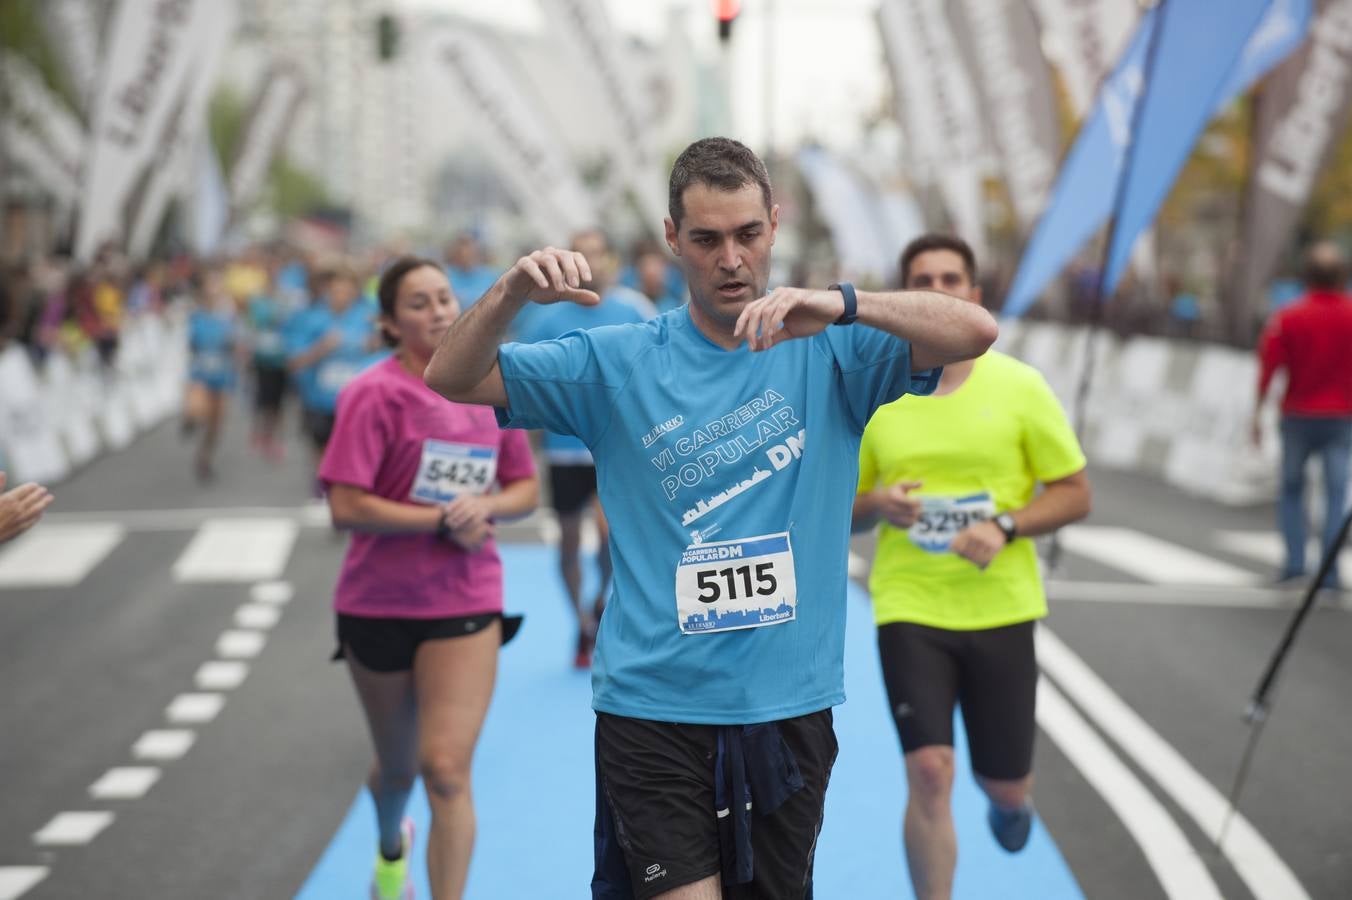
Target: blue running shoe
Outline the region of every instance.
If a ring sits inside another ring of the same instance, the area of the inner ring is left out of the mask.
[[[1015,853],[1023,849],[1029,838],[1034,815],[1032,807],[1026,804],[1013,811],[1005,811],[992,804],[988,812],[988,823],[997,842],[1008,852]]]

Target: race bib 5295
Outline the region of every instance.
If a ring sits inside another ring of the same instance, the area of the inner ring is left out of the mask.
[[[911,542],[921,549],[933,553],[946,553],[957,534],[966,528],[978,522],[988,520],[995,515],[995,503],[988,491],[961,497],[921,497],[922,511],[918,521],[907,531]]]

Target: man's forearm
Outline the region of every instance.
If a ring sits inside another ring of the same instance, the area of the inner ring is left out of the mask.
[[[908,340],[928,364],[916,368],[928,368],[977,357],[986,351],[998,336],[998,327],[991,314],[978,304],[931,291],[862,292],[858,296],[857,321]]]
[[[509,296],[505,286],[506,279],[502,278],[473,306],[452,324],[425,370],[424,380],[433,390],[453,400],[464,400],[491,372],[497,360],[498,351],[511,321],[527,301]]]
[[[869,492],[856,494],[852,510],[851,525],[851,533],[860,533],[869,531],[876,526],[880,518],[880,506],[876,492]]]
[[[1048,534],[1066,525],[1084,518],[1089,514],[1092,503],[1092,495],[1087,476],[1083,472],[1066,480],[1046,485],[1043,491],[1026,506],[1011,513],[1020,537],[1035,537]]]

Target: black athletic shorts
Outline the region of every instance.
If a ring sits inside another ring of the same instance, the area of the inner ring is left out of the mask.
[[[331,436],[335,421],[335,413],[305,408],[303,418],[303,427],[306,434],[316,449],[322,452],[326,447]]]
[[[877,628],[880,659],[891,711],[905,753],[930,745],[953,745],[954,705],[961,705],[973,771],[994,780],[1018,780],[1031,773],[1035,730],[1035,696],[1038,675],[1034,649],[1034,621],[999,628],[973,631],[955,631],[908,623],[888,623]]]
[[[425,641],[463,637],[482,631],[496,621],[502,619],[501,643],[506,644],[516,635],[524,619],[520,615],[504,616],[500,612],[457,617],[425,619],[401,618],[380,618],[350,615],[339,613],[337,617],[337,646],[331,658],[335,661],[345,658],[347,651],[366,669],[383,673],[411,671],[417,649]]]
[[[579,513],[597,492],[596,470],[593,464],[549,464],[550,505],[558,513],[564,515]]]
[[[262,411],[278,411],[281,407],[288,383],[288,374],[285,368],[255,364],[256,391],[255,396],[255,409]]]
[[[665,723],[597,713],[596,733],[597,805],[595,831],[595,871],[592,884],[592,900],[644,900],[723,871],[723,897],[729,900],[811,900],[814,853],[822,822],[826,788],[837,751],[831,709],[755,726],[739,726],[752,805],[749,844],[752,879],[748,884],[728,884],[730,865],[720,848],[720,826],[727,826],[728,816],[720,817],[714,799],[720,726]],[[782,789],[791,777],[795,788]]]

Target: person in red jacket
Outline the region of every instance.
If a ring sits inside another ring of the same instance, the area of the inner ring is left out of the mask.
[[[1342,290],[1349,274],[1346,259],[1337,245],[1326,241],[1309,248],[1304,268],[1305,295],[1273,314],[1259,340],[1260,373],[1252,435],[1255,446],[1261,442],[1258,414],[1277,369],[1286,369],[1288,384],[1281,406],[1281,480],[1278,517],[1286,548],[1286,561],[1278,582],[1297,580],[1306,574],[1305,468],[1311,456],[1318,456],[1322,463],[1326,498],[1322,546],[1326,551],[1336,538],[1346,506],[1350,456],[1352,452],[1352,299]],[[1336,563],[1323,587],[1338,588]]]

